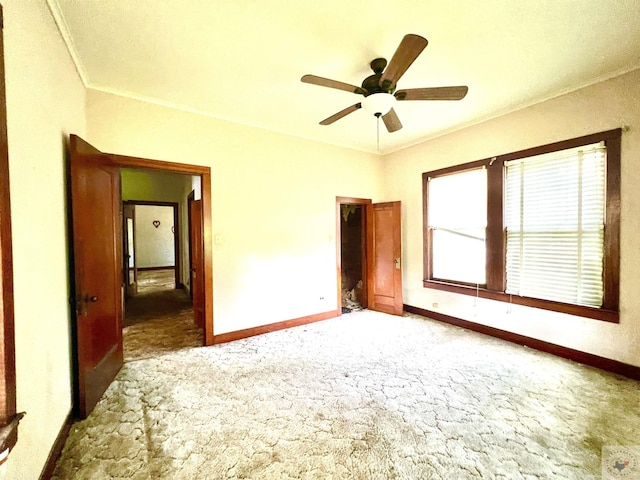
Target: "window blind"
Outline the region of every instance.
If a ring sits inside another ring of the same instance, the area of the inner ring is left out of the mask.
[[[478,284],[486,284],[486,246],[485,242],[487,219],[487,175],[485,167],[472,170],[430,178],[428,189],[428,219],[432,245],[432,277],[438,279]]]
[[[601,307],[603,298],[603,270],[606,151],[604,142],[506,162],[505,213],[506,241],[506,292],[511,294],[587,306]]]

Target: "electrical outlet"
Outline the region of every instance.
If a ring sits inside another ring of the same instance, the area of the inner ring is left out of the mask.
[[[432,304],[432,308],[438,308],[439,304],[437,302],[433,302]]]

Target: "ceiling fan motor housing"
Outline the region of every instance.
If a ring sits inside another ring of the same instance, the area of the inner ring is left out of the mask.
[[[366,96],[376,93],[392,93],[395,89],[395,85],[390,85],[389,88],[385,89],[380,86],[380,79],[387,64],[387,60],[383,58],[375,58],[370,64],[370,65],[375,74],[368,77],[363,81],[362,86],[368,93]]]

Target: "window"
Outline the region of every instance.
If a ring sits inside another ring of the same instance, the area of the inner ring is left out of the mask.
[[[605,170],[605,148],[603,143],[505,162],[506,177],[505,196],[506,263],[506,293],[581,305],[601,307],[603,296],[602,273],[604,242]]]
[[[431,277],[437,279],[484,285],[486,281],[486,270],[485,266],[486,250],[485,236],[487,220],[486,205],[487,187],[485,167],[429,178],[428,183],[428,195],[430,199],[428,216],[431,248],[432,252]],[[460,201],[460,192],[464,192],[464,200]]]
[[[618,322],[620,189],[620,146],[621,128],[423,174],[424,230],[424,286],[478,296],[614,322]],[[475,181],[471,181],[471,173],[476,175]],[[482,188],[474,184],[485,182]]]

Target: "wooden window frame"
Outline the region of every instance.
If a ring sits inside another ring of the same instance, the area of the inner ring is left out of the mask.
[[[0,255],[1,259],[0,270],[0,435],[7,438],[0,446],[0,464],[7,460],[8,454],[17,442],[18,423],[23,414],[16,415],[16,383],[15,360],[14,308],[11,218],[7,128],[4,58],[3,31],[3,16],[2,5],[0,5]]]
[[[423,198],[428,198],[428,182],[429,178],[441,177],[449,175],[460,174],[481,169],[486,166],[485,162],[479,161],[452,167],[449,167],[423,174]],[[430,259],[430,257],[425,257],[425,278],[439,284],[446,284],[450,283],[469,287],[475,289],[480,288],[487,289],[489,282],[488,275],[484,283],[476,284],[476,283],[460,281],[451,281],[435,277],[433,274],[433,263]],[[423,204],[424,210],[424,230],[426,238],[425,243],[428,247],[428,251],[432,253],[433,237],[433,231],[428,228],[428,208],[425,200]],[[488,238],[485,238],[485,243],[488,252]],[[487,181],[489,184],[489,173],[487,169]],[[489,193],[487,189],[487,198],[489,198]]]
[[[554,311],[615,323],[619,321],[620,220],[621,142],[622,129],[614,129],[506,154],[486,159],[423,173],[423,287],[474,296],[483,298]],[[505,294],[506,282],[506,238],[503,221],[504,163],[511,160],[519,159],[587,145],[603,141],[607,150],[603,279],[604,287],[603,305],[599,308],[577,305],[528,297]],[[487,224],[486,247],[487,280],[486,285],[479,286],[439,280],[432,278],[430,233],[428,227],[428,178],[461,172],[483,166],[487,167]]]

